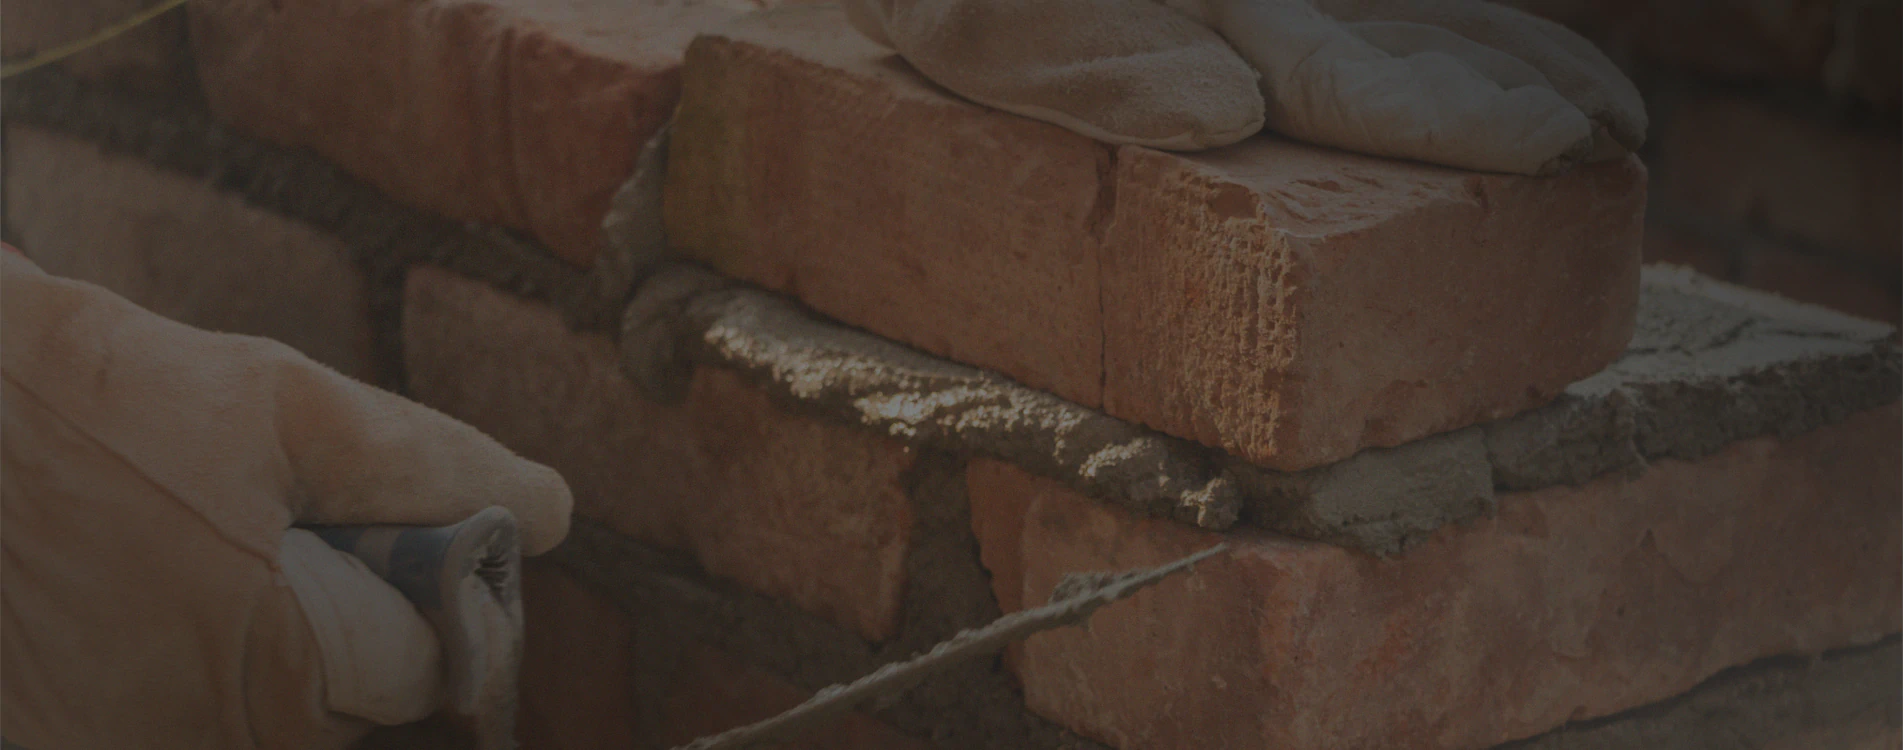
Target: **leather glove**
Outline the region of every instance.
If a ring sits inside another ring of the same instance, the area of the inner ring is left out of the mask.
[[[865,35],[899,52],[925,75],[967,98],[1065,126],[1108,142],[1155,145],[1116,123],[1209,120],[1207,101],[1264,102],[1266,128],[1298,140],[1381,156],[1411,159],[1472,170],[1538,175],[1558,173],[1576,164],[1619,156],[1643,145],[1647,124],[1643,101],[1632,83],[1591,43],[1557,24],[1482,0],[1162,0],[1168,9],[1219,35],[1257,73],[1258,98],[1249,96],[1236,76],[1187,77],[1138,53],[1118,58],[1121,85],[1113,88],[1073,73],[1097,63],[1100,49],[1158,49],[1163,38],[1154,28],[1176,28],[1178,21],[1155,21],[1157,9],[1137,0],[1064,0],[1054,6],[1005,0],[846,0],[850,20]],[[1186,139],[1178,148],[1207,148],[1233,141],[1229,138]],[[1195,92],[1175,96],[1152,94],[1173,84]],[[1063,86],[1029,85],[1060,80]]]
[[[498,505],[519,519],[522,549],[531,554],[551,549],[567,532],[572,501],[562,478],[444,415],[346,378],[270,340],[200,331],[151,314],[96,286],[48,276],[23,257],[0,252],[4,393],[0,406],[0,535],[5,554],[0,651],[6,740],[34,750],[97,748],[343,748],[377,725],[421,720],[445,702],[442,644],[418,609],[363,564],[294,525],[448,525]]]

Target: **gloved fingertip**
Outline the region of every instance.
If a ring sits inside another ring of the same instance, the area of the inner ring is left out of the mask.
[[[519,499],[509,505],[521,525],[524,554],[532,556],[545,553],[561,543],[570,529],[573,510],[573,494],[566,481],[554,469],[524,460]]]

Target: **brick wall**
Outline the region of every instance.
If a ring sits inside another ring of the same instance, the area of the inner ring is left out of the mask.
[[[983,748],[1670,746],[1687,738],[1744,734],[1803,747],[1807,743],[1894,743],[1894,634],[1903,629],[1895,330],[1639,263],[1640,248],[1874,317],[1896,297],[1877,272],[1839,273],[1841,263],[1895,263],[1893,133],[1846,136],[1859,117],[1881,116],[1881,69],[1868,45],[1832,57],[1835,16],[1806,6],[1700,20],[1706,5],[1552,5],[1544,9],[1610,41],[1642,77],[1661,115],[1647,164],[1613,164],[1550,181],[1475,175],[1340,154],[1268,138],[1212,154],[1183,156],[1109,147],[954,99],[872,50],[829,7],[758,10],[775,4],[198,0],[179,44],[96,53],[143,64],[74,64],[4,84],[5,235],[51,268],[109,285],[161,313],[287,340],[312,355],[483,428],[518,452],[558,468],[577,490],[575,533],[546,559],[532,562],[523,742],[533,748],[664,747],[778,711],[829,684],[847,681],[960,630],[1043,601],[1067,575],[1156,563],[1218,541],[1234,551],[1193,573],[1106,610],[1089,628],[1048,633],[804,737],[802,746]],[[1776,93],[1792,87],[1846,91],[1875,114],[1823,117]],[[63,5],[65,29],[124,11],[115,3]],[[1723,40],[1649,35],[1643,22],[1677,24]],[[9,40],[38,38],[6,0]]]

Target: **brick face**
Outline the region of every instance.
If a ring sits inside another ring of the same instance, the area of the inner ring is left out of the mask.
[[[1448,530],[1396,561],[1382,562],[1335,548],[1249,531],[1226,536],[1236,551],[1095,616],[1089,628],[1043,633],[1024,644],[1018,666],[1032,710],[1120,748],[1211,747],[1478,748],[1537,733],[1567,721],[1603,716],[1681,693],[1721,669],[1777,653],[1816,651],[1870,641],[1898,630],[1903,597],[1898,408],[1893,405],[1790,441],[1750,439],[1696,464],[1662,460],[1637,480],[1611,476],[1586,485],[1504,495],[1498,517]],[[1220,536],[1124,516],[1015,470],[974,464],[969,487],[981,546],[1017,545],[1016,557],[987,550],[983,557],[1002,590],[1017,585],[1021,603],[1043,601],[1063,573],[1154,565],[1216,542]],[[999,520],[1028,499],[1017,528]]]
[[[1557,180],[1534,180],[1453,172],[1258,138],[1237,147],[1187,158],[1133,147],[1120,153],[1117,215],[1104,256],[1105,411],[1217,447],[1272,468],[1293,470],[1328,464],[1371,446],[1391,446],[1531,409],[1617,358],[1631,334],[1637,301],[1645,173],[1635,160],[1593,167]]]
[[[696,32],[754,4],[744,2],[611,3],[598,0],[423,0],[323,0],[279,3],[268,0],[202,0],[191,4],[191,35],[207,99],[219,117],[255,135],[292,146],[307,146],[404,202],[453,217],[528,230],[566,260],[586,267],[595,257],[601,220],[613,193],[631,173],[638,150],[668,116],[676,102],[680,53]]]
[[[407,365],[414,397],[483,430],[526,457],[561,471],[576,495],[576,512],[642,541],[690,552],[708,572],[786,600],[878,641],[892,635],[903,590],[904,561],[913,525],[905,478],[915,456],[910,447],[849,427],[788,413],[730,371],[701,367],[683,405],[665,406],[644,399],[619,370],[613,344],[603,336],[570,333],[554,311],[431,266],[411,270],[404,321]]]
[[[256,208],[206,182],[166,171],[131,156],[104,153],[96,144],[16,124],[5,129],[6,225],[24,252],[50,273],[99,284],[154,312],[199,328],[275,338],[344,373],[363,380],[375,379],[366,285],[346,246],[314,228]]]
[[[667,232],[675,246],[727,274],[796,295],[823,313],[952,359],[1002,370],[1029,385],[1091,407],[1100,403],[1102,354],[1096,239],[1106,217],[1099,181],[1111,158],[1107,148],[1054,127],[952,101],[850,30],[837,10],[780,15],[753,26],[768,38],[787,28],[786,39],[815,42],[795,53],[708,37],[689,50],[682,114],[676,124],[666,202]]]
[[[1287,470],[1344,459],[1366,445],[1398,443],[1532,406],[1616,357],[1630,331],[1646,179],[1636,160],[1606,165],[1552,180],[1477,175],[1342,154],[1267,138],[1190,159],[1132,147],[1115,150],[1057,128],[951,99],[848,29],[836,10],[797,8],[758,13],[700,39],[691,50],[670,160],[667,212],[669,238],[683,252],[728,274],[792,294],[826,315],[958,361],[997,370],[1027,385]]]

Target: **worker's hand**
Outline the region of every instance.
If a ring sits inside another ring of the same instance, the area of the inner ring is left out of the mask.
[[[845,0],[848,19],[865,37],[896,51],[928,78],[967,99],[1010,112],[1049,122],[1106,142],[1188,150],[1228,145],[1253,135],[1262,128],[1264,107],[1253,70],[1215,32],[1148,0]]]
[[[358,563],[295,524],[452,524],[495,505],[513,512],[530,555],[554,547],[567,531],[572,500],[562,478],[444,415],[346,378],[268,339],[203,332],[153,315],[96,286],[52,277],[12,253],[2,253],[4,326],[3,522],[4,550],[3,691],[7,740],[35,750],[105,747],[345,747],[374,724],[402,723],[427,717],[444,701],[441,649],[429,624],[396,590]]]
[[[1482,0],[1202,0],[1170,1],[1217,31],[1262,74],[1261,86],[1268,105],[1268,128],[1298,139],[1370,154],[1406,158],[1476,170],[1525,174],[1554,174],[1581,163],[1619,156],[1644,144],[1647,124],[1643,101],[1635,86],[1594,45],[1559,24]]]
[[[1616,157],[1643,144],[1647,125],[1643,102],[1633,84],[1591,43],[1557,24],[1482,0],[1061,0],[1054,4],[988,0],[847,0],[849,19],[867,36],[899,52],[926,76],[969,99],[1061,125],[1104,141],[1186,149],[1226,145],[1255,130],[1231,125],[1262,105],[1267,129],[1300,140],[1375,155],[1411,159],[1472,170],[1549,175],[1583,162]],[[1219,35],[1258,77],[1259,96],[1249,95],[1227,57],[1209,49],[1207,37],[1182,28],[1184,18]],[[1194,137],[1159,138],[1182,131]]]

